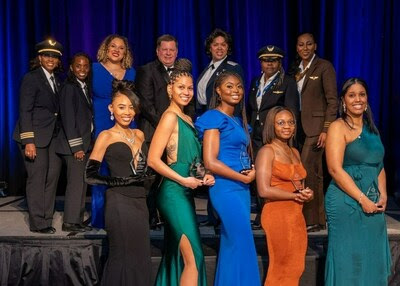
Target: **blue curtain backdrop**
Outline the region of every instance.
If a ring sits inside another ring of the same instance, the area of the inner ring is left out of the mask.
[[[48,36],[53,36],[65,46],[63,61],[66,68],[69,56],[79,51],[85,51],[95,59],[98,46],[104,37],[111,33],[118,33],[128,37],[134,54],[135,67],[155,59],[155,38],[164,33],[174,34],[179,39],[179,56],[190,58],[194,67],[193,73],[195,78],[209,61],[204,52],[204,38],[215,28],[221,28],[230,32],[234,40],[234,52],[232,58],[244,67],[247,83],[260,72],[256,54],[258,49],[267,44],[274,44],[284,49],[287,55],[284,62],[285,67],[294,59],[296,36],[299,32],[310,31],[315,34],[318,46],[317,53],[332,62],[337,72],[338,88],[350,75],[365,78],[370,87],[370,102],[387,151],[385,160],[390,192],[400,185],[400,149],[396,147],[400,139],[397,115],[400,110],[400,86],[398,82],[400,73],[400,1],[390,0],[365,1],[361,0],[348,1],[272,0],[165,0],[128,0],[124,1],[78,0],[3,0],[0,5],[0,150],[0,180],[9,181],[11,194],[23,193],[24,174],[22,160],[11,135],[18,117],[18,95],[21,78],[28,70],[28,62],[34,55],[34,45]]]

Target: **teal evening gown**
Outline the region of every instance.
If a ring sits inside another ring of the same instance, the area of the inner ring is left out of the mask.
[[[157,199],[157,206],[160,213],[165,221],[164,236],[164,254],[158,271],[156,283],[157,286],[172,286],[179,285],[181,274],[184,268],[184,263],[179,248],[179,243],[184,234],[187,238],[191,245],[195,259],[198,272],[198,286],[207,285],[204,258],[194,205],[193,190],[187,188],[165,177],[162,181]],[[190,165],[196,157],[201,159],[201,146],[196,136],[196,132],[193,127],[178,116],[178,138],[177,161],[168,166],[183,177],[188,177],[189,173]]]
[[[358,286],[386,286],[390,274],[391,258],[388,240],[385,213],[365,214],[358,202],[349,196],[332,180],[325,197],[325,202],[328,225],[328,247],[325,271],[325,286],[341,286],[345,285]],[[364,122],[364,126],[360,135],[346,146],[343,163],[343,168],[351,177],[360,190],[375,203],[378,199],[378,177],[383,167],[384,148],[381,142],[379,135],[372,133]]]

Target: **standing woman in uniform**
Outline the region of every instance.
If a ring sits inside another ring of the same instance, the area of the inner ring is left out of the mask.
[[[57,153],[63,156],[67,167],[67,183],[65,195],[65,201],[62,231],[74,231],[81,232],[91,230],[91,228],[83,225],[83,218],[85,210],[85,202],[87,185],[84,181],[84,172],[89,152],[91,151],[92,145],[92,136],[93,126],[92,117],[91,80],[91,62],[88,55],[84,53],[78,53],[73,56],[69,69],[67,78],[61,91],[60,100],[60,111],[63,127],[58,138]]]
[[[93,104],[95,135],[96,139],[101,131],[108,129],[114,126],[113,119],[108,110],[108,106],[111,99],[112,82],[114,79],[119,80],[125,80],[134,81],[136,72],[132,65],[133,59],[127,38],[116,34],[111,34],[104,39],[99,48],[97,54],[97,58],[98,62],[93,64]],[[96,186],[92,188],[92,208],[91,221],[93,226],[100,228],[104,228],[104,195],[105,187],[101,186]],[[101,173],[109,173],[103,164],[101,169]]]
[[[334,68],[329,61],[319,58],[315,53],[317,46],[314,37],[311,33],[303,33],[297,39],[297,60],[294,65],[292,72],[296,78],[298,90],[300,95],[301,117],[301,125],[305,138],[301,154],[301,159],[307,172],[306,185],[314,191],[314,199],[304,205],[303,211],[306,222],[308,232],[318,231],[326,228],[326,221],[324,207],[324,179],[327,175],[326,167],[323,159],[327,130],[331,122],[335,120],[337,116],[337,95],[336,76]]]
[[[60,128],[59,111],[59,97],[60,83],[55,73],[61,70],[62,45],[54,40],[50,39],[36,44],[37,57],[32,60],[30,72],[25,75],[22,81],[20,90],[19,119],[13,134],[13,139],[18,142],[27,172],[26,193],[29,215],[29,226],[31,231],[42,233],[52,234],[56,231],[52,224],[57,186],[61,165],[61,159],[56,153],[56,140]]]

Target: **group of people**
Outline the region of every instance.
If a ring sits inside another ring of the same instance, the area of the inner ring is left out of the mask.
[[[250,188],[257,191],[260,223],[266,234],[269,257],[268,271],[264,285],[297,285],[304,270],[308,231],[324,230],[327,216],[329,238],[324,285],[386,285],[391,264],[384,213],[387,199],[383,158],[384,150],[368,104],[368,91],[366,83],[357,77],[346,80],[338,101],[335,72],[331,63],[318,57],[315,53],[317,46],[312,33],[301,34],[297,40],[297,57],[287,76],[282,66],[283,50],[270,44],[257,52],[262,74],[253,79],[246,106],[243,70],[239,64],[228,59],[232,51],[232,38],[224,31],[216,28],[205,41],[206,52],[212,59],[198,78],[196,92],[189,59],[177,59],[178,42],[171,34],[158,37],[156,48],[156,60],[134,70],[127,38],[119,35],[109,35],[101,44],[94,65],[86,54],[80,53],[72,57],[66,82],[61,86],[55,72],[61,68],[62,45],[53,40],[47,40],[36,45],[37,56],[32,63],[32,70],[23,78],[20,93],[20,117],[14,135],[23,156],[28,175],[26,188],[30,231],[49,234],[55,233],[52,223],[56,188],[62,160],[67,164],[67,184],[63,231],[85,231],[91,228],[83,223],[86,183],[92,184],[92,226],[106,228],[109,242],[109,255],[102,279],[102,285],[151,285],[150,224],[159,213],[164,223],[164,251],[155,285],[206,285],[206,269],[194,204],[194,190],[202,186],[209,189],[209,215],[214,211],[221,225],[220,247],[214,285],[261,285],[250,217]],[[326,168],[332,178],[324,199]]]

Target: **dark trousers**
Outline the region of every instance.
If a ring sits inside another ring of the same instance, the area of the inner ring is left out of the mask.
[[[256,159],[256,155],[257,157],[258,152],[264,144],[263,145],[262,134],[262,127],[259,120],[256,120],[254,126],[251,127],[253,128],[252,135],[252,143],[254,154],[254,162]],[[256,216],[254,222],[255,225],[261,225],[261,212],[264,204],[263,200],[258,194],[256,181],[255,181],[250,184],[250,186],[251,194],[255,196],[256,208]]]
[[[307,172],[307,177],[305,181],[305,186],[308,187],[314,191],[314,199],[309,202],[304,204],[303,212],[307,225],[311,225],[315,224],[324,225],[326,221],[324,207],[324,170],[323,161],[324,149],[316,147],[319,136],[315,136],[313,137],[306,137],[303,147],[301,155],[301,159],[304,166]]]
[[[63,157],[66,163],[67,171],[67,183],[65,195],[64,213],[63,222],[68,223],[79,224],[83,222],[83,217],[85,209],[85,201],[86,195],[87,185],[84,181],[84,175],[86,163],[88,158],[88,154],[85,155],[83,161],[79,161],[75,159],[73,155],[68,155]]]
[[[56,154],[55,149],[56,144],[53,137],[48,147],[40,148],[36,147],[37,156],[33,161],[25,157],[25,151],[24,146],[20,145],[20,149],[24,160],[25,167],[27,171],[26,193],[29,215],[29,222],[30,230],[38,230],[53,226],[52,223],[58,181],[62,163],[61,158]]]

